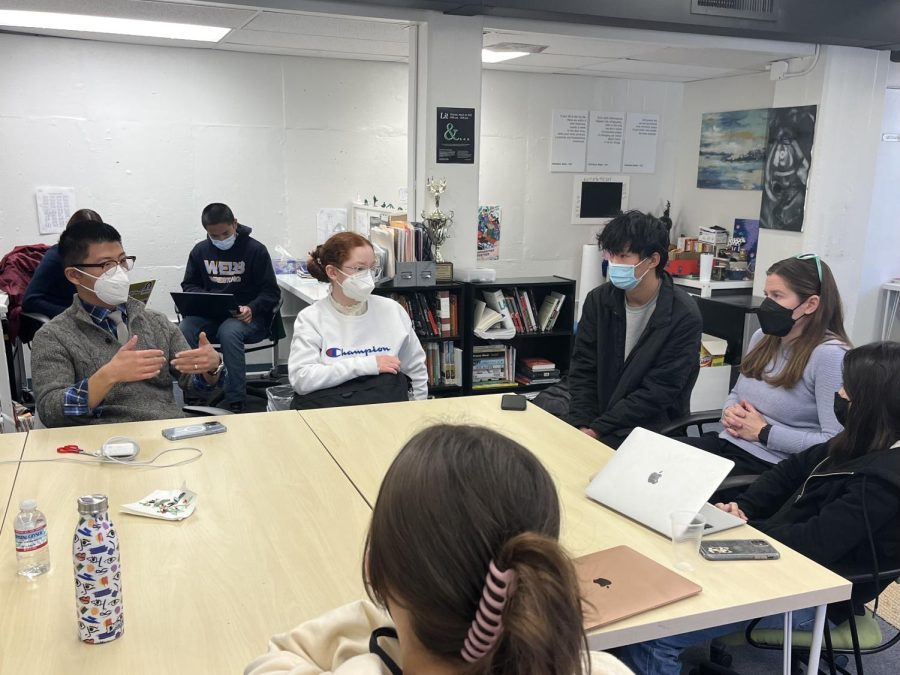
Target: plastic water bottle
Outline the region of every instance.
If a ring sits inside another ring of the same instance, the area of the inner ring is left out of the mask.
[[[14,528],[18,574],[29,578],[33,578],[47,572],[50,568],[47,522],[43,513],[38,510],[36,501],[31,499],[20,502],[20,510],[15,519]]]
[[[122,600],[121,567],[117,533],[108,515],[108,498],[103,495],[89,495],[78,498],[78,509],[80,518],[73,537],[73,558],[76,594],[76,610],[79,638],[85,643],[105,643],[116,639],[124,633],[124,613]]]

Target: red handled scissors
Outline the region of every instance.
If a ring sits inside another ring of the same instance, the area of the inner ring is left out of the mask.
[[[57,452],[60,453],[86,454],[86,451],[78,446],[73,444],[69,444],[57,448]]]

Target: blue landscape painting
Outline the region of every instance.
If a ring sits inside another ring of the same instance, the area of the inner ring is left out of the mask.
[[[702,115],[697,188],[743,190],[761,190],[767,137],[768,108],[752,110],[706,113]]]

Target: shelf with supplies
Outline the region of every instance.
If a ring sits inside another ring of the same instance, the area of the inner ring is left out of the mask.
[[[464,354],[468,394],[495,393],[505,391],[526,392],[540,390],[556,382],[568,372],[573,340],[575,296],[575,281],[564,277],[523,277],[500,279],[490,282],[470,282],[464,321],[469,342]]]
[[[465,313],[467,290],[466,284],[459,282],[451,282],[426,285],[397,285],[390,281],[376,284],[375,294],[391,298],[402,306],[410,317],[415,332],[425,352],[429,393],[436,396],[449,396],[464,394],[466,382],[464,367],[466,346]]]

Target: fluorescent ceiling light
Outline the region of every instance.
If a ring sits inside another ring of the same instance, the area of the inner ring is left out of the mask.
[[[484,48],[486,49],[482,49],[482,63],[496,63],[526,56],[530,54],[530,52],[518,51],[494,51]]]
[[[218,42],[232,29],[231,28],[120,18],[32,11],[0,10],[0,26],[126,35],[210,42]]]

